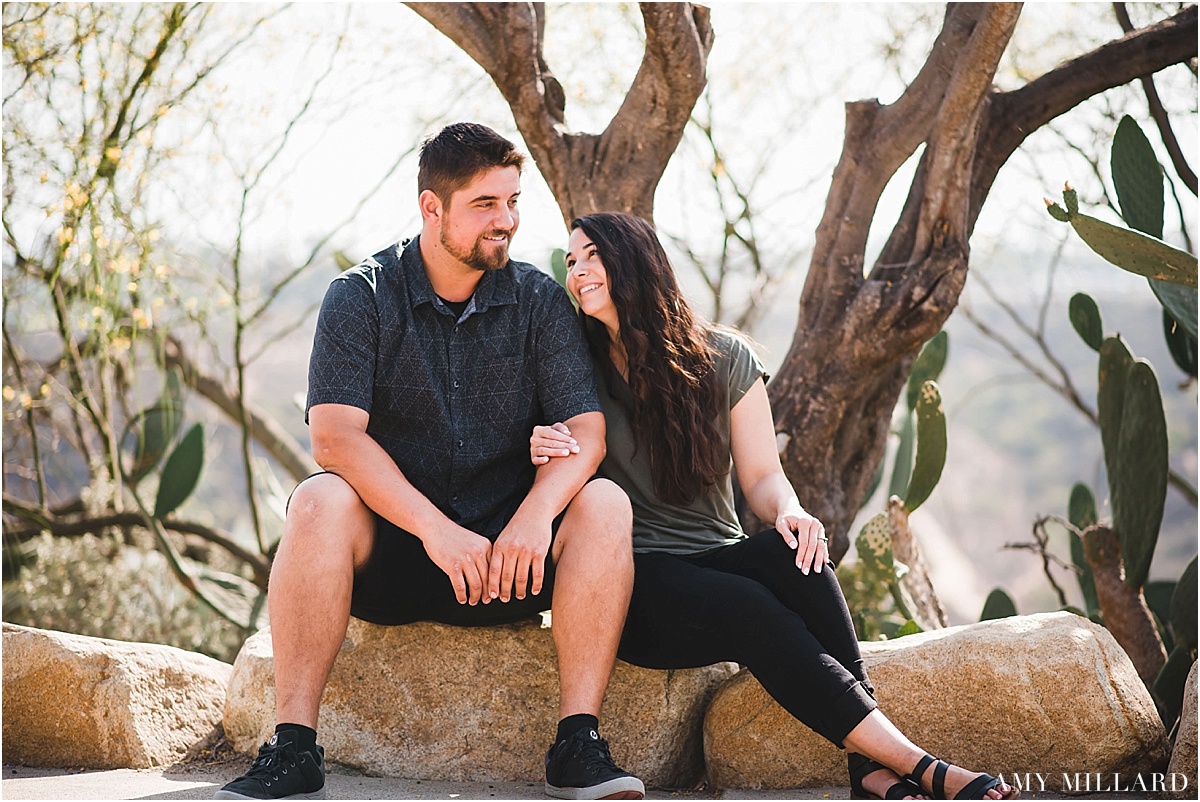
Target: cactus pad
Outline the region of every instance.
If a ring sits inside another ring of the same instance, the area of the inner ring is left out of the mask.
[[[878,570],[884,570],[890,574],[894,559],[892,549],[892,541],[886,512],[882,512],[873,517],[863,526],[856,540],[856,549],[860,560]]]
[[[1121,421],[1125,379],[1134,358],[1120,335],[1105,338],[1099,352],[1098,389],[1098,417],[1107,473],[1111,478],[1117,469],[1117,444]]]
[[[946,421],[939,389],[934,381],[925,381],[922,386],[916,405],[917,446],[912,476],[904,497],[904,503],[909,512],[915,511],[929,496],[938,483],[944,466],[947,447]]]
[[[1070,549],[1072,561],[1078,572],[1077,576],[1084,602],[1086,614],[1089,618],[1100,610],[1091,567],[1085,556],[1083,542],[1074,532],[1070,535]],[[1097,523],[1098,519],[1094,497],[1089,487],[1082,483],[1076,483],[1072,489],[1068,506],[1068,520],[1080,532]]]
[[[1189,650],[1197,649],[1197,558],[1193,557],[1178,581],[1170,605],[1170,624],[1177,644],[1185,644]]]
[[[1130,272],[1154,279],[1172,282],[1193,288],[1197,287],[1197,258],[1193,255],[1175,248],[1160,240],[1133,230],[1119,227],[1078,212],[1078,202],[1073,190],[1068,189],[1063,192],[1067,208],[1065,212],[1054,203],[1049,208],[1050,215],[1058,220],[1066,219],[1090,248],[1107,261]]]
[[[1166,424],[1158,382],[1151,365],[1144,360],[1136,360],[1129,367],[1125,382],[1117,449],[1116,469],[1109,476],[1114,528],[1121,539],[1126,584],[1139,589],[1147,579],[1162,520],[1168,477],[1168,446]]]
[[[1122,216],[1129,227],[1153,237],[1162,239],[1164,212],[1164,185],[1162,171],[1149,141],[1138,125],[1130,116],[1126,115],[1120,121],[1114,136],[1110,161],[1113,180]]]
[[[1102,322],[1100,312],[1096,303],[1090,296],[1084,293],[1076,293],[1069,301],[1069,318],[1073,327],[1087,345],[1093,350],[1098,351],[1103,340]]]
[[[1177,284],[1149,279],[1149,283],[1153,292],[1165,309],[1170,312],[1173,318],[1182,325],[1187,332],[1196,338],[1198,333],[1197,322],[1197,290]]]
[[[914,411],[921,386],[926,381],[937,381],[946,363],[948,356],[948,334],[945,330],[941,330],[925,343],[913,365],[906,388],[906,399],[908,408]]]

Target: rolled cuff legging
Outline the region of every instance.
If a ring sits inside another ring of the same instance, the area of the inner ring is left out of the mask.
[[[831,565],[805,576],[795,565],[795,554],[776,531],[769,530],[737,543],[694,555],[676,555],[654,552],[635,554],[635,583],[619,654],[627,662],[653,669],[691,668],[722,661],[736,661],[748,667],[767,692],[793,716],[842,749],[844,737],[877,706],[861,657],[848,608]]]

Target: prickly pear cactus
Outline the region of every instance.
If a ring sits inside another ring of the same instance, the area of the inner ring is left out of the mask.
[[[947,331],[941,330],[925,343],[913,365],[906,388],[906,400],[909,410],[915,410],[921,389],[925,381],[937,381],[948,359],[949,338]]]
[[[1196,289],[1169,282],[1150,279],[1149,283],[1152,290],[1164,308],[1193,338],[1197,337],[1198,326],[1197,315],[1198,297]]]
[[[1085,555],[1082,539],[1072,534],[1070,541],[1070,548],[1072,561],[1078,572],[1078,580],[1083,597],[1087,616],[1096,621],[1099,617],[1099,604],[1092,569]],[[1098,519],[1094,497],[1089,487],[1082,483],[1076,483],[1072,489],[1068,505],[1068,520],[1080,532],[1097,523]]]
[[[1073,327],[1088,346],[1098,352],[1103,340],[1103,330],[1100,312],[1096,303],[1087,293],[1076,293],[1069,301],[1069,318]]]
[[[859,559],[873,570],[885,574],[892,574],[894,559],[887,512],[881,512],[869,520],[862,528],[856,539],[856,548]]]
[[[1168,468],[1166,424],[1157,379],[1150,364],[1144,360],[1134,360],[1119,337],[1110,337],[1101,345],[1098,396],[1098,410],[1113,513],[1113,528],[1121,539],[1126,584],[1139,589],[1146,581],[1157,540],[1165,502]]]
[[[979,621],[993,620],[1017,615],[1015,604],[1010,596],[1002,588],[994,588],[986,599]]]
[[[1122,216],[1129,227],[1153,237],[1162,239],[1164,214],[1164,181],[1161,168],[1148,139],[1134,120],[1126,114],[1119,122],[1113,141],[1110,162],[1113,180]]]
[[[1100,349],[1098,383],[1098,417],[1107,474],[1111,477],[1117,470],[1117,447],[1124,397],[1124,384],[1128,370],[1134,359],[1123,339],[1118,335],[1104,339]]]
[[[904,413],[898,435],[898,442],[892,474],[888,489],[888,497],[895,496],[903,496],[911,479],[914,460],[914,452],[916,444],[916,428],[914,412],[909,410]]]
[[[917,447],[912,476],[904,497],[904,503],[910,513],[914,511],[929,497],[940,478],[945,462],[947,443],[946,421],[939,389],[934,381],[926,381],[922,385],[916,408]]]
[[[1170,623],[1176,642],[1184,645],[1190,650],[1197,649],[1197,558],[1193,557],[1176,584],[1170,607]]]
[[[1088,246],[1107,261],[1130,272],[1153,279],[1177,283],[1193,288],[1197,288],[1197,260],[1195,256],[1175,248],[1158,239],[1133,230],[1118,227],[1079,212],[1077,194],[1068,184],[1063,193],[1066,209],[1047,200],[1049,214],[1056,220],[1069,222]]]

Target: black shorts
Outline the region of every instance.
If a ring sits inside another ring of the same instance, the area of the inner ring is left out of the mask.
[[[414,535],[375,514],[376,527],[373,548],[367,562],[355,573],[350,612],[353,617],[381,625],[397,625],[421,621],[432,621],[461,626],[482,626],[507,623],[534,618],[551,607],[554,568],[551,556],[553,540],[545,558],[542,591],[536,595],[528,593],[523,601],[512,595],[508,603],[495,599],[487,604],[481,602],[474,606],[458,603],[450,578],[429,557],[422,542]],[[556,537],[562,514],[553,521],[552,531]]]

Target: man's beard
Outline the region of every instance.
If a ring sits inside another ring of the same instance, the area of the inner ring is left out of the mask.
[[[505,267],[508,262],[508,243],[510,236],[505,232],[498,231],[490,232],[480,236],[469,251],[465,251],[450,241],[447,230],[443,229],[440,238],[441,244],[450,255],[472,268],[484,272],[499,270]],[[505,236],[506,240],[502,247],[498,242],[493,250],[485,250],[484,236]]]

